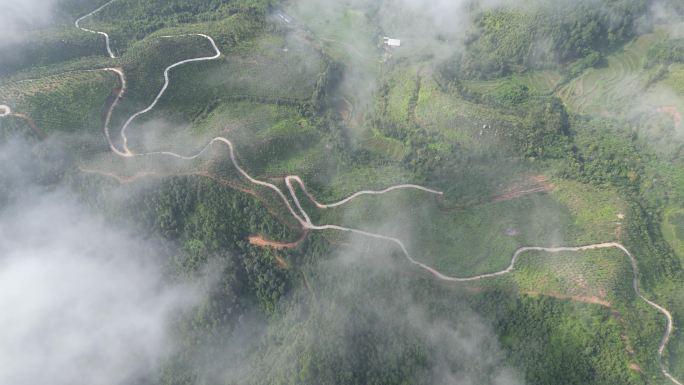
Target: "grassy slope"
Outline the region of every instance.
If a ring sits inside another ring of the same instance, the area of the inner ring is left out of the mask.
[[[623,211],[623,203],[613,193],[594,189],[588,186],[569,182],[559,182],[555,192],[549,195],[535,194],[508,201],[486,203],[463,209],[449,209],[446,204],[451,197],[437,198],[424,192],[396,192],[381,198],[363,198],[350,204],[347,209],[337,209],[325,213],[323,218],[326,223],[341,223],[371,231],[376,230],[388,235],[397,236],[406,242],[412,255],[448,274],[465,276],[501,270],[507,266],[514,251],[519,247],[529,245],[578,245],[616,240],[617,214]]]
[[[658,69],[654,68],[649,70],[644,69],[647,53],[651,45],[667,37],[662,31],[658,31],[643,35],[625,46],[622,51],[607,57],[607,64],[603,67],[590,69],[561,88],[558,94],[573,111],[604,116],[619,116],[626,113],[632,106],[633,98],[642,93],[649,80]]]
[[[26,114],[31,117],[39,128],[47,132],[61,132],[65,133],[84,132],[100,136],[102,104],[117,83],[115,75],[104,71],[76,71],[60,75],[56,75],[33,80],[9,83],[0,86],[0,100],[12,107],[14,112]]]

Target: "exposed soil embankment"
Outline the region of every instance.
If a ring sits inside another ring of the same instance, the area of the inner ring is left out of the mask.
[[[611,307],[611,303],[604,299],[594,296],[575,296],[560,294],[561,293],[549,292],[527,291],[526,294],[534,296],[538,296],[541,295],[558,299],[565,300],[569,300],[577,302],[589,303],[606,307]]]
[[[293,242],[280,242],[268,240],[264,238],[260,235],[255,235],[248,237],[248,240],[251,245],[261,247],[266,247],[276,249],[276,250],[293,249],[297,248],[304,240],[307,232],[303,232],[302,236],[297,240]]]
[[[259,247],[263,247],[272,248],[278,250],[289,249],[293,249],[297,247],[303,238],[295,242],[289,243],[285,243],[270,241],[265,239],[259,235],[255,235],[248,238],[250,245]],[[282,269],[289,269],[289,264],[284,258],[277,254],[273,255],[274,260],[278,266]]]
[[[537,175],[529,178],[526,182],[515,184],[504,189],[492,199],[495,202],[513,200],[530,194],[539,193],[545,193],[553,191],[555,187],[553,184],[548,181],[548,178],[542,175]]]

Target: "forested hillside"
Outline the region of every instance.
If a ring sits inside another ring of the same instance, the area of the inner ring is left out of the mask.
[[[684,135],[684,39],[681,3],[663,0],[440,2],[428,7],[415,1],[221,0],[55,0],[50,6],[29,2],[22,8],[42,15],[40,22],[7,24],[8,41],[0,46],[0,228],[0,302],[9,316],[0,318],[1,359],[11,363],[0,375],[0,383],[203,384],[680,384],[684,376],[684,246]]]

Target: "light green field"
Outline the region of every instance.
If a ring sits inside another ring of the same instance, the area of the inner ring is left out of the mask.
[[[649,48],[658,41],[667,37],[662,33],[657,32],[640,36],[638,39],[626,45],[622,51],[607,57],[607,63],[605,67],[588,69],[580,76],[559,89],[558,94],[563,100],[571,111],[586,114],[591,114],[600,116],[613,117],[626,113],[632,107],[636,97],[643,92],[649,80],[658,69],[644,69],[644,65]]]
[[[617,301],[627,301],[635,299],[635,295],[630,284],[632,274],[631,265],[627,257],[620,250],[612,249],[606,249],[575,253],[555,253],[533,252],[521,254],[516,265],[514,272],[507,278],[499,278],[499,280],[508,280],[514,284],[519,292],[557,297],[561,299],[572,299],[577,301],[595,303],[600,305],[607,306]]]
[[[388,84],[390,91],[387,98],[387,111],[390,118],[396,122],[407,122],[415,117],[409,116],[410,104],[416,93],[419,79],[423,77],[419,68],[415,66],[405,68],[400,67],[391,72],[388,78]]]
[[[680,95],[684,95],[684,64],[678,63],[669,66],[668,71],[668,76],[660,83],[666,86],[676,93]]]
[[[388,159],[392,161],[401,161],[406,153],[407,149],[405,144],[399,140],[385,136],[377,130],[371,129],[366,131],[366,135],[361,140],[361,146],[370,152],[384,159]]]
[[[331,202],[343,199],[360,190],[380,190],[392,185],[412,182],[412,175],[404,169],[398,166],[392,165],[372,167],[351,167],[343,169],[336,173],[329,183],[322,188],[317,198],[320,202]]]
[[[520,118],[504,114],[497,110],[480,104],[471,103],[451,94],[443,93],[431,77],[425,77],[422,81],[415,112],[416,120],[421,127],[441,133],[447,138],[474,150],[488,146],[492,138],[491,132],[486,135],[480,135],[483,125],[489,125],[494,130],[504,130],[517,122]]]
[[[665,213],[664,218],[664,222],[662,226],[662,231],[665,238],[679,257],[680,257],[684,263],[684,209],[678,208],[669,208]]]
[[[568,209],[574,221],[576,227],[583,230],[582,234],[577,234],[575,238],[578,244],[587,244],[602,238],[604,241],[617,240],[619,235],[618,229],[629,219],[624,216],[627,208],[625,203],[614,189],[601,189],[574,181],[566,180],[553,180],[555,188],[551,194],[555,199]]]
[[[191,63],[175,68],[170,72],[170,84],[154,110],[138,118],[129,129],[139,135],[130,134],[131,145],[139,151],[164,148],[186,154],[191,150],[201,148],[202,144],[227,128],[243,134],[252,130],[267,130],[254,137],[244,136],[245,153],[252,154],[245,160],[253,172],[278,173],[291,169],[307,174],[313,171],[313,166],[322,162],[323,148],[307,148],[321,139],[308,121],[302,117],[294,106],[310,101],[316,85],[325,74],[321,55],[304,43],[278,35],[263,35],[214,61]],[[212,48],[206,39],[195,36],[164,38],[152,36],[133,45],[121,59],[128,80],[129,90],[115,111],[111,127],[120,128],[127,117],[147,106],[161,89],[165,67],[180,60],[213,55]],[[173,51],[173,55],[161,55],[162,51]],[[306,148],[306,154],[294,155]],[[310,63],[306,67],[296,63]],[[245,104],[239,100],[251,100]],[[260,117],[260,111],[268,114]],[[202,135],[209,131],[213,135]]]
[[[485,94],[490,93],[494,93],[504,85],[510,82],[527,86],[532,93],[537,94],[548,94],[554,90],[561,80],[561,75],[554,71],[546,70],[535,71],[519,74],[515,74],[509,77],[483,81],[469,81],[463,82],[467,87],[477,92]]]
[[[396,191],[381,197],[365,197],[351,202],[347,208],[324,211],[322,219],[326,223],[341,223],[345,225],[396,237],[402,239],[415,258],[431,265],[446,274],[465,276],[501,270],[507,267],[514,251],[521,246],[545,246],[576,245],[612,241],[616,239],[616,216],[622,209],[622,203],[608,191],[598,191],[579,184],[560,183],[556,192],[549,194],[533,194],[512,200],[487,203],[464,209],[448,209],[449,196],[441,198],[425,192],[409,191]]]

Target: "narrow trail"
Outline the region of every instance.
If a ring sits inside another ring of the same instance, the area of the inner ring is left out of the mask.
[[[563,300],[570,300],[576,302],[586,303],[598,305],[603,306],[609,308],[613,305],[608,301],[600,297],[594,296],[589,296],[567,295],[561,294],[557,292],[543,292],[532,290],[530,291],[525,291],[524,293],[529,295],[536,296],[542,295],[543,296],[550,297]]]
[[[14,117],[24,120],[31,130],[31,131],[38,139],[42,140],[47,137],[46,133],[38,127],[34,120],[29,116],[23,113],[12,113],[8,115]]]
[[[108,34],[104,32],[91,30],[80,26],[80,22],[87,18],[92,16],[100,11],[116,0],[110,0],[98,8],[91,12],[77,19],[74,23],[75,27],[83,31],[104,36],[105,37],[106,49],[108,54],[110,58],[117,58],[112,51],[110,45],[110,39]]]
[[[159,37],[162,38],[170,38],[188,36],[199,36],[207,39],[211,44],[215,51],[215,55],[211,56],[188,59],[180,61],[169,66],[164,71],[164,83],[160,91],[150,105],[144,109],[133,114],[124,124],[121,130],[121,136],[123,140],[123,148],[126,155],[124,156],[132,156],[133,154],[128,147],[128,140],[126,135],[126,131],[132,122],[138,117],[148,112],[154,108],[167,89],[170,83],[169,76],[169,71],[177,67],[188,63],[206,61],[218,59],[222,54],[212,37],[204,34],[196,33],[198,34],[187,34],[171,36],[167,35]],[[119,94],[122,95],[125,89],[125,77],[121,71],[117,71],[121,78],[122,84],[122,92]],[[110,112],[114,109],[111,107]]]
[[[38,127],[32,118],[25,114],[13,112],[9,106],[5,105],[0,105],[0,118],[5,117],[13,117],[21,119],[25,121],[28,125],[32,132],[37,138],[42,140],[46,138],[45,132]]]
[[[442,192],[413,184],[403,184],[390,187],[383,190],[363,190],[339,201],[326,204],[318,202],[306,188],[305,184],[299,176],[291,175],[285,177],[285,183],[290,197],[294,203],[294,207],[283,190],[274,184],[259,180],[248,174],[238,163],[233,143],[225,137],[215,137],[194,155],[184,155],[166,151],[135,153],[128,148],[126,131],[136,118],[152,110],[164,94],[169,84],[169,73],[172,69],[187,63],[214,60],[220,58],[222,54],[212,38],[204,34],[188,34],[179,36],[199,36],[208,40],[216,53],[212,56],[202,57],[180,61],[169,66],[164,70],[164,85],[152,103],[146,108],[131,115],[120,130],[123,148],[119,149],[112,141],[109,127],[112,113],[119,101],[126,91],[126,82],[124,72],[119,68],[106,68],[101,70],[113,72],[119,76],[121,83],[121,88],[106,114],[104,129],[105,136],[113,153],[124,158],[151,156],[167,156],[185,160],[197,159],[215,144],[227,146],[229,156],[235,168],[241,176],[253,184],[272,190],[279,196],[291,214],[300,224],[305,232],[311,230],[337,230],[393,243],[399,248],[410,263],[426,271],[439,280],[451,282],[471,282],[503,276],[512,272],[520,255],[530,251],[538,251],[551,253],[568,252],[578,252],[590,250],[613,248],[618,249],[628,256],[631,262],[633,275],[632,286],[635,294],[649,305],[664,315],[667,321],[667,326],[658,348],[657,360],[664,376],[677,385],[684,385],[670,374],[662,360],[663,353],[671,337],[674,328],[672,316],[666,308],[646,298],[641,292],[638,280],[639,272],[636,258],[620,243],[612,242],[573,247],[539,247],[533,246],[521,247],[515,251],[507,268],[501,271],[476,275],[469,277],[455,277],[447,275],[413,258],[402,241],[398,238],[332,224],[318,225],[313,223],[297,196],[296,185],[300,188],[306,197],[319,209],[326,209],[341,206],[363,195],[382,195],[396,190],[413,189],[436,195],[442,195]],[[76,27],[87,32],[105,35],[109,56],[115,58],[110,48],[108,35],[103,32],[89,30],[79,26],[79,22],[96,13],[115,0],[111,0],[92,12],[78,19],[75,23]],[[8,115],[11,111],[9,107],[0,105],[0,117]],[[168,38],[173,36],[162,36],[162,38]]]

